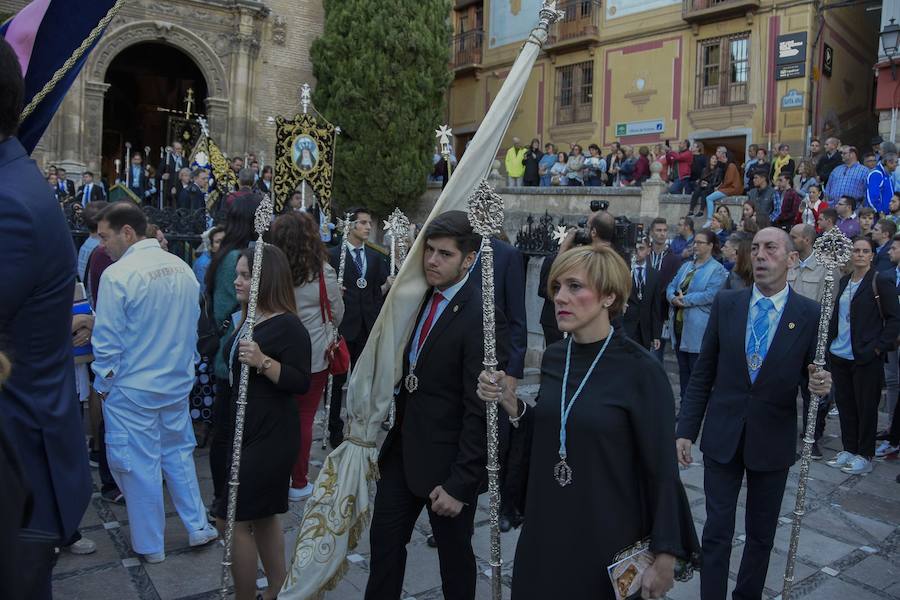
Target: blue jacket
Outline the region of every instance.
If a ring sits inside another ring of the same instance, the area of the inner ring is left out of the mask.
[[[866,181],[866,204],[882,214],[890,214],[889,206],[890,201],[894,193],[893,181],[892,176],[886,173],[882,163],[878,163],[868,174]]]
[[[685,306],[684,320],[679,350],[690,353],[699,353],[703,337],[707,324],[713,300],[726,281],[728,273],[718,261],[711,259],[698,268],[684,296]],[[689,261],[683,264],[666,290],[666,297],[670,304],[675,297],[675,293],[679,288],[689,272],[694,271],[694,261]],[[670,318],[674,320],[675,308],[670,306]],[[671,326],[673,347],[675,343],[675,329]]]
[[[75,392],[71,327],[75,272],[75,251],[71,236],[57,202],[39,169],[16,137],[0,142],[0,254],[0,279],[6,288],[0,296],[0,336],[3,340],[3,350],[12,359],[12,375],[0,391],[0,423],[17,454],[33,496],[34,510],[22,535],[37,540],[54,541],[69,538],[77,527],[90,499],[92,485],[78,399]]]
[[[507,320],[509,334],[509,358],[506,373],[519,379],[524,377],[524,364],[527,347],[526,313],[525,302],[525,276],[524,265],[521,253],[514,246],[492,237],[491,242],[494,254],[495,290],[495,306],[502,311]],[[480,255],[471,270],[471,275],[475,280],[477,286],[481,289],[482,283],[481,256]]]

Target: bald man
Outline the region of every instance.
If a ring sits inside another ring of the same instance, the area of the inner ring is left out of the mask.
[[[820,305],[788,288],[787,279],[789,267],[796,261],[796,249],[785,231],[771,227],[759,231],[753,239],[751,252],[755,282],[752,288],[721,292],[714,301],[702,345],[678,416],[676,449],[679,462],[686,467],[692,462],[691,449],[706,418],[702,444],[707,518],[703,533],[703,569],[701,573],[701,600],[725,600],[738,497],[745,474],[747,479],[746,540],[733,596],[735,600],[759,599],[762,595],[789,467],[795,462],[797,426],[796,394],[799,385],[808,385],[811,392],[824,397],[831,389],[831,375],[812,366],[815,352]]]

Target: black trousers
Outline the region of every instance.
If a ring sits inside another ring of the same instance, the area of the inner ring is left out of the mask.
[[[894,446],[900,445],[900,410],[895,409],[891,424],[888,431],[888,440],[891,445]]]
[[[817,410],[815,427],[814,440],[818,441],[823,435],[826,422],[826,418],[830,407],[832,397],[830,393],[829,395],[821,399]],[[811,395],[807,386],[801,384],[800,389],[801,396],[803,399],[803,432],[804,436],[807,427],[809,407],[811,400]]]
[[[343,393],[342,389],[348,378],[349,373],[346,375],[334,376],[329,416],[329,433],[333,446],[338,445],[343,439],[344,423],[341,417],[341,412],[343,397]],[[354,340],[347,340],[347,344],[351,359],[351,373],[365,346],[368,336],[368,331]]]
[[[843,450],[870,459],[874,456],[876,442],[877,414],[883,379],[883,362],[877,359],[861,364],[830,354],[830,358],[835,400],[839,413]]]
[[[4,598],[28,600],[51,600],[52,596],[51,576],[59,555],[58,543],[24,537],[20,537],[15,557],[5,557],[18,565],[15,571],[18,575],[14,580],[0,584],[0,589],[5,589]],[[12,587],[6,589],[7,584]]]
[[[417,519],[423,508],[427,508],[433,535],[437,543],[443,594],[445,600],[474,600],[476,587],[476,563],[471,541],[474,528],[475,504],[467,505],[457,517],[441,517],[431,511],[429,499],[414,495],[408,488],[403,468],[401,442],[398,438],[381,462],[381,478],[378,483],[370,534],[371,555],[369,577],[365,595],[365,600],[397,600],[401,599],[407,556],[407,547]]]
[[[747,480],[747,495],[745,517],[746,542],[744,547],[736,585],[732,596],[732,600],[759,600],[762,595],[788,473],[788,469],[772,471],[753,471],[744,466],[742,440],[734,457],[728,463],[719,463],[704,455],[704,487],[706,498],[707,519],[703,530],[702,543],[701,600],[725,600],[726,594],[738,496],[745,473]]]

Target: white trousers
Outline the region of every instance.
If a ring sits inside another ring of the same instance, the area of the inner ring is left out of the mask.
[[[199,488],[193,456],[196,442],[189,415],[187,399],[156,409],[142,408],[114,388],[104,402],[105,438],[110,470],[126,500],[133,550],[141,555],[164,552],[165,513],[163,500],[162,479],[164,475],[171,500],[188,532],[203,529],[208,523]]]

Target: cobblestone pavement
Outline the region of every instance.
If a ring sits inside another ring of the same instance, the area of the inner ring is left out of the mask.
[[[813,463],[807,498],[810,503],[803,524],[793,597],[820,600],[868,600],[900,598],[900,485],[894,481],[900,470],[900,460],[879,461],[871,474],[860,477],[849,476],[820,462]],[[188,536],[167,496],[166,560],[159,564],[145,564],[131,551],[126,508],[105,503],[95,493],[82,522],[82,534],[96,542],[98,552],[82,557],[63,552],[53,576],[56,600],[196,600],[217,598],[222,547],[218,542],[196,550],[188,547]],[[411,540],[404,588],[407,599],[429,600],[442,598],[436,551],[426,546],[427,517],[421,518]],[[789,477],[764,597],[775,598],[780,592],[790,533],[790,520],[799,473],[795,465]],[[325,595],[328,600],[362,599],[367,576],[369,550],[367,534],[349,559],[350,570],[334,591]],[[474,547],[481,571],[476,598],[490,598],[488,577],[489,529],[486,497],[482,497],[475,525]],[[699,534],[704,522],[703,468],[697,466],[681,471]],[[290,512],[282,516],[289,560],[302,514],[302,503],[292,503]],[[733,585],[744,541],[743,508],[745,493],[741,493],[731,565]],[[204,499],[210,500],[212,487],[206,450],[196,450],[196,462]],[[699,576],[678,585],[667,596],[672,600],[699,600]],[[823,448],[827,459],[840,449],[838,420],[829,418]],[[503,534],[504,572],[508,586],[518,532]],[[317,440],[312,454],[316,473],[324,454]],[[674,385],[677,381],[675,363],[670,356],[666,366]],[[259,586],[266,585],[261,570]]]

